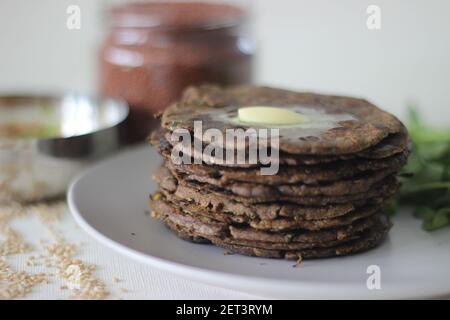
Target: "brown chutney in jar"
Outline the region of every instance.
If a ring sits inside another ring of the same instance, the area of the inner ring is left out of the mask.
[[[111,23],[110,30],[100,50],[100,63],[99,82],[101,94],[121,97],[129,103],[131,111],[128,126],[130,137],[133,141],[145,139],[152,126],[152,115],[163,109],[178,98],[183,89],[190,85],[204,83],[214,83],[224,85],[242,84],[251,82],[252,67],[253,43],[243,33],[243,27],[247,19],[245,12],[236,6],[224,4],[201,2],[143,2],[129,3],[111,8],[110,14]]]

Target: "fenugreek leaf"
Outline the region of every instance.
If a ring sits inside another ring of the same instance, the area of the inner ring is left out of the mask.
[[[424,125],[421,121],[419,113],[412,107],[409,111],[408,129],[413,143],[412,152],[407,164],[400,175],[403,185],[397,200],[400,204],[415,205],[414,216],[422,220],[422,226],[424,230],[433,231],[450,225],[450,129],[432,127]]]

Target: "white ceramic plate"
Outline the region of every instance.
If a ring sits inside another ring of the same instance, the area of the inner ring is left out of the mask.
[[[245,257],[238,255],[225,255],[224,250],[210,245],[193,244],[179,239],[171,233],[159,222],[148,217],[148,196],[156,187],[149,178],[160,162],[158,154],[149,147],[144,146],[129,150],[97,165],[78,177],[70,187],[68,198],[71,211],[82,228],[100,242],[131,258],[188,279],[272,298],[358,298],[362,299],[388,298],[442,297],[450,294],[450,230],[446,229],[429,234],[420,229],[420,223],[407,212],[398,213],[389,237],[380,247],[368,252],[347,257],[305,261],[298,267],[293,267],[294,262],[290,261]],[[369,276],[366,268],[374,264],[380,268],[381,289],[368,290],[366,282]]]

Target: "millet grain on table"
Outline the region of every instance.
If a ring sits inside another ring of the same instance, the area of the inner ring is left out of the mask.
[[[110,297],[110,293],[105,282],[96,278],[94,274],[96,266],[76,258],[78,251],[76,245],[68,242],[58,230],[58,225],[67,209],[65,201],[44,202],[28,205],[23,205],[16,203],[0,204],[0,300],[25,298],[41,285],[49,284],[49,278],[56,274],[56,280],[63,282],[58,289],[71,292],[70,299],[104,299]],[[23,218],[36,216],[40,224],[52,239],[41,239],[38,245],[34,246],[26,242],[20,233],[12,227],[12,222]],[[24,265],[15,270],[7,260],[30,253],[35,253],[26,258]],[[51,270],[45,272],[31,273],[25,270],[29,268],[40,267]]]

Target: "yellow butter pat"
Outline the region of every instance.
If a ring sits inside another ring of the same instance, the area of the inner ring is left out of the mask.
[[[239,121],[246,123],[266,125],[277,125],[281,126],[294,125],[301,124],[308,121],[307,117],[301,114],[291,110],[284,108],[279,107],[261,106],[251,106],[247,107],[243,107],[238,110],[238,117]]]

